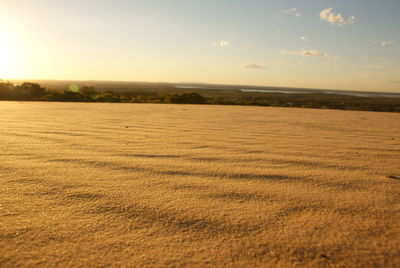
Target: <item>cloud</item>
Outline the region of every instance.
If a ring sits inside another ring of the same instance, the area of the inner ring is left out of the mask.
[[[243,68],[256,69],[267,69],[267,67],[259,64],[244,64],[240,66]]]
[[[353,24],[355,21],[355,16],[350,16],[347,20],[340,14],[336,14],[332,12],[333,10],[333,8],[329,8],[322,10],[320,13],[320,19],[328,22],[332,25],[345,26],[343,25],[349,24]]]
[[[275,61],[275,63],[281,65],[286,64],[286,62],[282,60],[277,60],[279,61]]]
[[[389,46],[393,44],[393,41],[383,41],[379,43],[381,44],[379,45],[384,46]]]
[[[299,51],[295,51],[283,50],[282,49],[280,53],[284,55],[293,55],[310,56],[328,56],[327,54],[323,53],[316,49],[306,50],[302,49]]]
[[[332,62],[321,62],[321,65],[327,66],[331,66],[336,65]]]
[[[223,47],[226,47],[230,45],[230,42],[226,40],[219,40],[215,42],[212,44],[215,46]]]
[[[315,56],[326,57],[334,59],[342,58],[340,56],[336,56],[330,55],[326,53],[321,52],[317,49],[314,49],[316,48],[308,50],[302,49],[299,51],[282,50],[281,49],[280,54],[284,55],[288,55],[307,56]]]
[[[301,17],[302,13],[299,12],[297,8],[289,8],[291,9],[286,9],[282,10],[279,12],[277,13],[282,14],[292,15],[296,17]]]
[[[383,61],[387,59],[384,57],[363,57],[362,60],[367,61]]]
[[[307,37],[303,36],[302,37],[301,35],[300,40],[305,41],[309,40],[308,39]]]

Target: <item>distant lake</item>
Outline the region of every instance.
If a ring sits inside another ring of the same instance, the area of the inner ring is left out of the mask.
[[[175,86],[175,88],[184,89],[196,89],[227,90],[231,90],[243,92],[256,93],[272,93],[295,94],[303,94],[320,93],[329,94],[344,95],[362,97],[381,97],[396,98],[400,98],[400,93],[389,93],[367,92],[344,91],[322,90],[312,90],[308,91],[294,90],[296,89],[290,90],[266,89],[243,89],[224,87],[217,88],[213,87],[192,86],[190,85],[184,85],[180,86]]]
[[[240,89],[241,92],[245,92],[264,93],[283,93],[288,94],[305,93],[313,93],[311,92],[302,91],[298,91],[292,90],[294,91],[282,90],[276,90],[260,89],[261,90],[255,89]]]

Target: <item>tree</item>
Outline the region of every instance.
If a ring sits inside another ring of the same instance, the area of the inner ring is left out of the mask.
[[[12,99],[12,91],[14,87],[14,85],[8,82],[0,82],[0,99],[3,100],[8,100]]]
[[[196,104],[202,104],[206,103],[206,99],[204,97],[197,93],[184,93],[180,94],[174,94],[169,97],[169,102],[173,103],[177,103]]]
[[[26,82],[21,85],[15,88],[17,99],[28,100],[36,99],[46,94],[46,89],[40,86],[39,84],[35,83],[30,83]]]
[[[91,97],[96,95],[98,94],[94,87],[90,86],[84,86],[80,91],[81,94],[85,96]]]

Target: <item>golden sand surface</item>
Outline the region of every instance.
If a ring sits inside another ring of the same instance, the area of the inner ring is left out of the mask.
[[[261,107],[196,105],[15,102],[0,102],[0,267],[295,267],[400,267],[400,114],[388,113]]]

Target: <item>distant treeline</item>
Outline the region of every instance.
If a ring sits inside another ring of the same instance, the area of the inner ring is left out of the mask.
[[[165,103],[188,104],[210,104],[233,105],[248,105],[267,106],[290,107],[316,108],[331,109],[374,111],[393,112],[400,112],[400,98],[370,97],[362,97],[343,95],[316,93],[295,93],[291,94],[277,93],[256,93],[233,92],[225,93],[221,91],[211,94],[206,92],[206,97],[200,92],[189,92],[169,93],[153,91],[133,92],[129,91],[123,92],[116,92],[112,91],[98,92],[92,86],[74,87],[69,90],[49,90],[36,83],[24,83],[20,85],[16,85],[8,82],[0,82],[0,100],[31,101],[48,101],[71,102],[106,102],[129,103]]]

